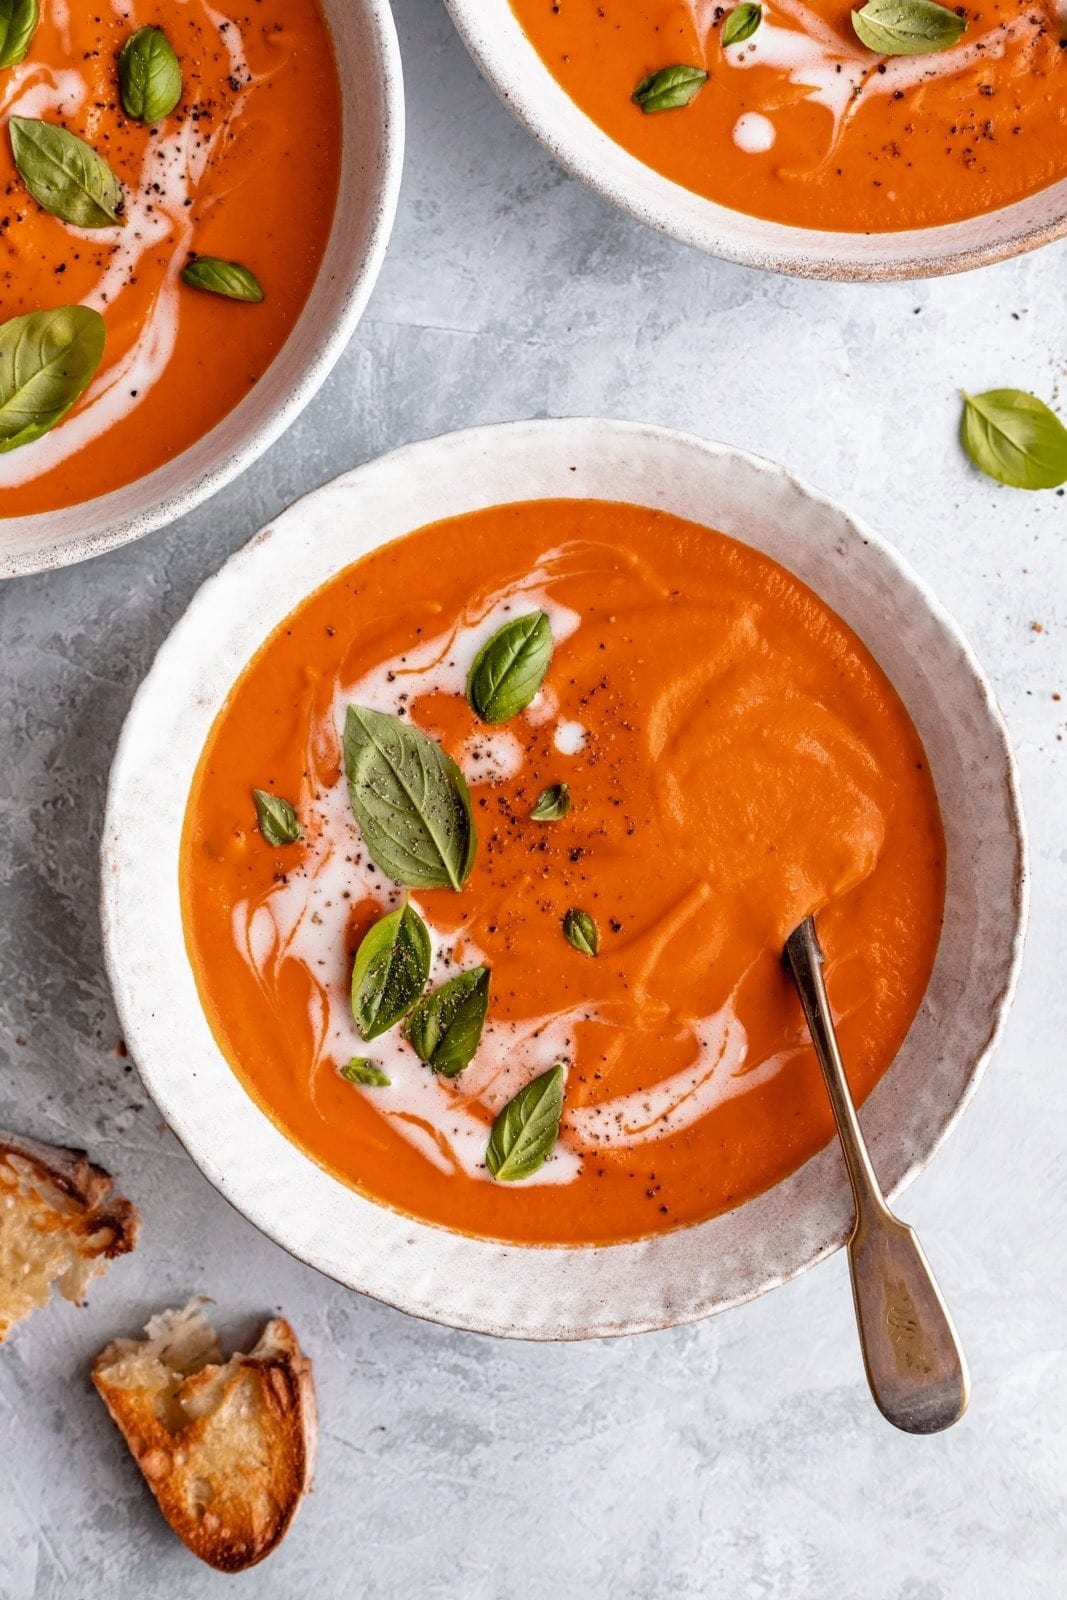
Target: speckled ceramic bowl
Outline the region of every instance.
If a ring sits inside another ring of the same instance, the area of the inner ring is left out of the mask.
[[[874,533],[775,465],[725,446],[632,423],[574,419],[491,426],[416,444],[350,473],[299,502],[237,554],[201,589],[158,656],[130,711],[113,765],[103,844],[102,904],[107,961],[125,1036],[153,1099],[204,1173],[249,1219],[293,1253],[340,1281],[418,1315],[470,1329],[528,1338],[578,1338],[631,1332],[699,1318],[765,1292],[841,1245],[852,1220],[849,1192],[837,1144],[830,1145],[783,1183],[726,1216],[644,1241],[601,1248],[518,1247],[471,1238],[403,1216],[349,1189],[294,1146],[253,1102],[221,1055],[203,1014],[185,948],[179,903],[177,863],[185,802],[206,735],[239,672],[300,599],[373,548],[421,525],[495,503],[542,497],[621,499],[665,509],[743,539],[799,574],[861,635],[899,689],[926,745],[947,828],[948,880],[944,931],[928,993],[897,1059],[864,1106],[863,1120],[879,1176],[896,1193],[931,1159],[969,1099],[996,1039],[1014,985],[1027,904],[1025,850],[1011,751],[988,684],[950,619],[918,579]]]
[[[340,185],[332,230],[315,285],[299,319],[282,348],[254,389],[213,429],[169,463],[129,485],[66,510],[14,518],[0,516],[0,578],[73,563],[131,541],[192,509],[243,471],[285,430],[317,391],[353,333],[379,273],[393,222],[400,185],[404,142],[403,86],[398,41],[388,0],[320,0],[333,36],[342,94],[343,152]]]
[[[825,232],[773,223],[718,205],[669,180],[615,143],[566,94],[535,51],[506,0],[445,0],[460,34],[485,77],[517,117],[567,169],[618,206],[685,243],[741,264],[798,276],[842,280],[876,280],[922,278],[966,270],[1028,251],[1067,234],[1067,179],[1023,201],[966,221],[942,226],[880,234]]]

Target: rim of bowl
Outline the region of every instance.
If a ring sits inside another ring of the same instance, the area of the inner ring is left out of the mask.
[[[402,60],[394,17],[388,0],[356,0],[365,12],[372,40],[382,106],[380,159],[373,173],[369,221],[349,256],[350,271],[347,290],[335,314],[322,325],[315,348],[297,380],[277,399],[263,420],[254,425],[226,458],[197,471],[181,488],[171,491],[139,511],[120,513],[107,528],[54,545],[9,554],[1,544],[5,521],[29,528],[42,527],[65,512],[105,516],[110,502],[126,496],[201,447],[219,430],[230,424],[252,397],[248,395],[172,462],[99,497],[59,510],[0,520],[0,579],[59,569],[126,545],[195,509],[246,471],[291,425],[321,387],[354,334],[381,271],[395,219],[401,184],[405,143],[405,109]],[[309,298],[270,366],[274,367],[309,309],[314,283]],[[349,227],[338,206],[331,227],[331,241],[338,227]],[[342,108],[351,93],[339,75]]]
[[[949,224],[883,233],[829,231],[782,224],[722,206],[674,182],[615,142],[575,103],[549,71],[506,0],[444,0],[458,32],[486,81],[519,121],[567,171],[634,218],[683,243],[736,264],[795,277],[837,281],[892,281],[929,278],[967,271],[1031,251],[1067,235],[1067,178],[999,209]],[[1050,214],[1031,215],[1046,205]]]
[[[892,1201],[931,1163],[967,1108],[1003,1031],[1021,966],[1029,908],[1028,852],[1017,770],[1008,732],[988,678],[953,618],[893,545],[830,498],[766,457],[677,430],[609,418],[569,417],[483,425],[410,443],[355,468],[302,497],[231,556],[199,589],[163,643],[131,704],[111,765],[102,838],[100,902],[105,965],[126,1042],[146,1088],[168,1125],[205,1177],[236,1210],[289,1253],[336,1281],[406,1313],[461,1330],[513,1338],[551,1341],[621,1336],[695,1322],[754,1299],[798,1276],[845,1244],[851,1225],[851,1202],[829,1207],[818,1238],[795,1260],[732,1293],[680,1301],[663,1288],[654,1309],[636,1309],[628,1299],[647,1253],[683,1236],[695,1236],[775,1195],[782,1196],[818,1163],[833,1175],[838,1200],[847,1195],[847,1180],[833,1140],[795,1172],[733,1211],[659,1235],[607,1245],[514,1245],[467,1235],[401,1213],[341,1183],[286,1135],[244,1088],[211,1033],[190,970],[185,975],[212,1049],[249,1116],[271,1134],[276,1153],[295,1158],[301,1185],[328,1184],[361,1203],[363,1249],[375,1222],[391,1231],[390,1251],[422,1242],[441,1256],[472,1246],[488,1265],[510,1257],[548,1256],[558,1263],[628,1258],[612,1307],[585,1304],[576,1315],[565,1293],[535,1310],[521,1301],[502,1313],[459,1278],[441,1274],[431,1293],[409,1279],[384,1285],[373,1276],[391,1277],[380,1248],[378,1262],[342,1265],[311,1222],[295,1230],[263,1190],[251,1197],[230,1175],[224,1158],[190,1134],[182,1096],[141,1043],[155,1016],[144,972],[131,982],[130,963],[146,959],[145,943],[126,919],[138,886],[127,881],[135,863],[122,861],[130,839],[152,810],[147,787],[153,780],[136,747],[156,716],[155,696],[188,651],[199,615],[235,585],[255,594],[251,580],[256,565],[289,536],[298,543],[298,522],[317,501],[386,472],[404,481],[410,461],[437,453],[520,448],[531,441],[550,448],[566,443],[572,430],[585,429],[623,444],[681,447],[714,462],[728,458],[782,485],[845,526],[858,544],[869,546],[949,640],[979,702],[996,755],[1011,852],[1011,929],[1000,958],[1001,977],[988,1009],[989,1025],[952,1103],[937,1110],[928,1142],[913,1151],[884,1191]],[[290,589],[282,618],[256,625],[257,640],[204,709],[209,729],[234,681],[284,616],[329,578],[316,577],[294,600]],[[178,876],[174,860],[166,872],[176,904]],[[382,533],[367,548],[372,550],[403,534]],[[159,844],[141,854],[158,868]],[[332,565],[334,576],[361,556],[356,555]],[[181,816],[188,802],[183,770]],[[200,738],[191,765],[194,770],[203,746]],[[417,519],[404,532],[435,519]],[[189,966],[182,934],[181,959]]]

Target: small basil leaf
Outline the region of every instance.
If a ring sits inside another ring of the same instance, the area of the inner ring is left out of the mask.
[[[89,385],[103,357],[106,327],[100,313],[85,306],[67,306],[16,317],[0,325],[0,453],[5,453],[41,437],[61,421]]]
[[[436,742],[410,723],[365,707],[348,707],[343,743],[350,802],[368,851],[379,869],[398,884],[419,888],[446,887],[460,889],[472,870],[477,842],[467,784],[457,765]]]
[[[486,1153],[486,1164],[493,1178],[502,1183],[525,1179],[541,1167],[551,1152],[557,1140],[564,1099],[564,1067],[558,1064],[529,1083],[503,1108],[494,1121]]]
[[[348,1064],[340,1069],[341,1076],[351,1083],[367,1086],[380,1087],[391,1086],[391,1079],[372,1062],[364,1058],[353,1058]]]
[[[406,904],[376,922],[361,941],[354,964],[351,985],[351,1001],[353,1016],[362,1037],[368,1041],[387,1031],[404,1017],[418,998],[429,976],[431,961],[431,943],[425,923],[410,905]]]
[[[587,956],[594,957],[598,954],[599,942],[599,933],[597,925],[593,918],[584,910],[573,908],[567,911],[563,919],[563,931],[570,944],[576,949]]]
[[[684,107],[692,101],[707,79],[707,71],[687,65],[674,65],[648,75],[639,82],[630,97],[646,114]]]
[[[975,465],[992,478],[1011,487],[1030,490],[1056,488],[1067,481],[1067,429],[1054,412],[1032,394],[1013,389],[998,389],[975,396],[966,395],[961,428],[962,442]]]
[[[252,793],[256,809],[258,826],[265,841],[273,847],[294,843],[303,837],[295,809],[289,801],[261,789],[253,789]]]
[[[127,41],[120,54],[118,66],[122,103],[128,117],[147,123],[155,123],[166,117],[174,110],[181,98],[183,85],[181,65],[162,28],[150,25],[139,28]]]
[[[530,819],[541,822],[551,822],[560,820],[567,814],[571,806],[570,786],[564,781],[555,785],[547,787],[542,791],[530,813]]]
[[[735,6],[728,15],[722,31],[721,41],[724,48],[736,43],[741,43],[752,37],[759,28],[762,20],[762,5],[755,3],[750,3],[746,2]]]
[[[510,620],[494,633],[477,654],[468,677],[467,698],[472,708],[482,721],[495,724],[510,720],[529,705],[539,690],[552,658],[553,641],[549,617],[543,612],[536,612]]]
[[[217,258],[201,256],[192,259],[183,269],[181,275],[183,282],[192,287],[246,303],[261,303],[264,298],[264,293],[256,277],[249,269],[238,263],[227,262]]]
[[[16,166],[28,190],[41,207],[68,224],[88,229],[104,228],[124,223],[122,187],[107,162],[89,145],[66,129],[43,121],[12,116],[9,120],[9,134]]]
[[[873,51],[886,56],[905,56],[939,52],[957,43],[967,28],[966,19],[932,0],[868,0],[861,10],[851,12],[852,25],[861,42]]]
[[[488,1004],[490,974],[487,968],[478,966],[461,973],[418,1001],[411,1013],[407,1025],[408,1039],[419,1056],[436,1073],[449,1078],[458,1075],[472,1060],[481,1038]]]
[[[39,22],[40,13],[38,0],[0,0],[0,69],[10,68],[22,62],[28,51]]]

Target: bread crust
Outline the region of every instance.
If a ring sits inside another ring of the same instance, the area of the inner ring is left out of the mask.
[[[100,1353],[91,1378],[134,1456],[168,1523],[191,1552],[219,1571],[239,1572],[258,1563],[273,1551],[285,1535],[311,1483],[316,1444],[317,1420],[312,1367],[287,1320],[278,1316],[266,1322],[252,1350],[223,1360],[213,1331],[195,1300],[183,1309],[166,1312],[149,1323],[144,1341],[116,1340]]]

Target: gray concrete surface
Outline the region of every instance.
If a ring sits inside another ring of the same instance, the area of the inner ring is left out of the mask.
[[[127,549],[78,568],[6,585],[0,600],[0,1124],[90,1146],[144,1208],[144,1246],[97,1287],[86,1311],[60,1304],[29,1322],[0,1354],[0,1595],[5,1600],[200,1600],[222,1593],[268,1600],[566,1600],[582,1594],[600,1600],[1037,1600],[1061,1594],[1067,1568],[1065,1310],[1065,805],[1067,498],[1002,490],[972,472],[956,447],[957,387],[1024,386],[1067,409],[1067,246],[963,278],[910,286],[817,286],[777,280],[700,257],[622,217],[560,172],[482,85],[437,0],[397,0],[411,112],[407,174],[393,249],[365,321],[319,400],[256,468],[197,513]],[[956,1313],[974,1371],[973,1409],[951,1434],[922,1441],[897,1436],[871,1411],[862,1380],[841,1256],[760,1302],[691,1329],[581,1347],[511,1347],[417,1323],[340,1289],[287,1257],[218,1199],[169,1134],[122,1057],[101,960],[96,908],[96,850],[109,757],[129,701],[156,648],[202,579],[284,505],[339,471],[402,442],[476,421],[593,411],[678,425],[773,455],[867,517],[904,550],[965,627],[997,686],[1022,761],[1036,889],[1027,963],[1009,1029],[976,1102],[939,1160],[906,1197]],[[287,1543],[262,1569],[229,1581],[199,1566],[170,1535],[87,1380],[87,1363],[104,1340],[197,1289],[217,1297],[224,1329],[240,1337],[276,1305],[290,1314],[316,1361],[323,1431],[316,1489]]]

